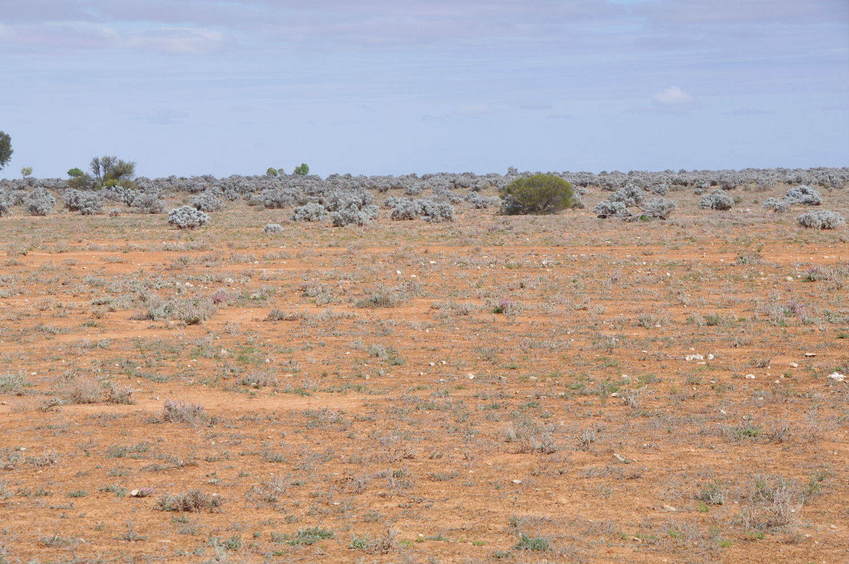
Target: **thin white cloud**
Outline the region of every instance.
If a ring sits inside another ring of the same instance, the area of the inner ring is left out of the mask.
[[[679,87],[677,86],[671,86],[659,92],[653,96],[653,101],[658,104],[670,107],[679,107],[688,105],[693,103],[694,99],[691,95]]]
[[[181,27],[179,28],[162,28],[148,31],[129,36],[123,45],[132,48],[152,49],[160,52],[176,54],[200,54],[213,51],[224,43],[224,35],[220,32],[204,29]]]

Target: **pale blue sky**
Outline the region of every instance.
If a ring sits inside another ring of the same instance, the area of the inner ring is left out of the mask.
[[[36,176],[61,176],[71,166],[85,166],[93,155],[110,154],[137,161],[140,175],[253,174],[306,161],[316,173],[345,172],[375,174],[446,171],[577,170],[849,166],[849,2],[842,0],[555,1],[551,0],[336,0],[301,2],[262,0],[0,0],[0,129],[11,133],[16,154],[1,176],[14,177],[22,166],[33,166]]]

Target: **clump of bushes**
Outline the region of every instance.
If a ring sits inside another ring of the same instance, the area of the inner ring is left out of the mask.
[[[607,218],[614,217],[622,219],[626,219],[632,215],[625,203],[621,201],[613,201],[607,200],[601,202],[595,206],[593,211],[600,218]]]
[[[347,207],[331,213],[331,219],[334,227],[340,227],[352,224],[363,226],[376,218],[378,212],[377,207],[372,204],[361,209],[353,207]]]
[[[58,391],[62,398],[64,403],[73,404],[91,404],[104,402],[114,404],[133,404],[132,396],[133,390],[107,381],[101,382],[91,377],[81,377],[76,374],[72,373],[64,376]]]
[[[648,200],[641,208],[642,212],[641,219],[659,219],[666,220],[676,207],[676,202],[666,198],[659,197]]]
[[[552,436],[553,427],[539,424],[529,417],[523,415],[514,417],[514,421],[504,430],[504,438],[505,442],[517,444],[518,448],[518,452],[537,452],[549,454],[554,452],[558,449]]]
[[[31,215],[40,216],[46,216],[51,212],[55,205],[55,199],[52,194],[44,188],[40,187],[32,191],[32,192],[26,199],[24,203],[27,210]]]
[[[378,207],[372,204],[373,198],[371,194],[363,190],[344,191],[334,190],[321,198],[321,203],[331,214],[332,223],[336,228],[352,224],[363,225],[369,223],[377,217]]]
[[[194,197],[191,202],[191,206],[200,211],[205,212],[211,212],[220,210],[223,206],[221,199],[217,197],[215,193],[208,190]]]
[[[471,204],[474,209],[484,209],[501,205],[501,199],[498,197],[491,197],[483,196],[477,192],[470,192],[466,197],[466,201]]]
[[[822,200],[821,196],[817,190],[807,185],[800,185],[790,189],[786,194],[784,198],[787,202],[791,204],[818,206],[822,204]]]
[[[612,202],[621,202],[627,207],[631,207],[640,206],[643,202],[646,193],[638,186],[629,183],[612,194],[609,199]]]
[[[296,207],[293,211],[292,220],[298,222],[317,222],[322,220],[327,214],[327,209],[321,204],[311,202],[302,206]]]
[[[599,218],[608,218],[613,217],[629,221],[648,221],[654,219],[667,220],[676,207],[676,202],[666,198],[658,197],[645,201],[640,199],[641,204],[634,204],[640,212],[636,213],[632,212],[627,203],[637,201],[635,198],[627,198],[624,200],[611,200],[603,201],[595,206],[594,211]]]
[[[780,213],[789,210],[791,206],[790,202],[783,198],[777,198],[771,197],[764,201],[763,207],[769,210]]]
[[[400,198],[392,200],[392,210],[390,216],[392,220],[411,220],[420,218],[433,223],[454,221],[454,210],[452,204],[445,202],[438,202],[428,199],[410,199]]]
[[[217,495],[210,495],[195,489],[184,493],[165,495],[160,498],[157,503],[157,509],[162,511],[179,512],[191,512],[212,511],[219,508],[223,502],[222,498]]]
[[[0,217],[8,213],[9,213],[10,209],[12,205],[11,201],[8,196],[8,194],[4,191],[0,191]]]
[[[799,215],[796,219],[797,223],[803,227],[826,230],[830,229],[834,229],[846,223],[845,218],[837,212],[824,210],[818,210]]]
[[[280,209],[293,206],[296,202],[296,193],[289,189],[274,188],[270,188],[260,192],[258,200],[265,208],[272,209]]]
[[[732,197],[725,193],[717,190],[703,196],[700,200],[699,207],[705,209],[709,209],[722,211],[729,210],[734,206],[734,201]]]
[[[784,212],[790,209],[791,205],[799,205],[818,206],[822,204],[822,200],[821,196],[817,190],[807,185],[800,185],[790,189],[782,199],[770,198],[765,201],[763,205],[765,208],[776,212]]]
[[[89,190],[106,188],[121,185],[135,189],[136,185],[132,179],[135,173],[135,163],[122,160],[114,156],[94,157],[90,163],[89,168],[92,174],[90,175],[77,168],[73,168],[68,171],[69,178],[67,182],[68,188],[79,190]]]
[[[170,211],[168,217],[168,223],[175,226],[180,229],[193,229],[202,226],[209,222],[209,217],[206,213],[190,206],[181,206]]]
[[[171,423],[185,423],[195,425],[209,423],[211,420],[207,414],[203,406],[174,400],[166,400],[163,406],[163,410],[160,418],[162,422]]]
[[[137,320],[150,320],[154,321],[165,320],[177,320],[189,325],[194,325],[202,323],[216,313],[217,309],[211,298],[176,298],[168,300],[163,300],[157,296],[147,298],[148,304],[147,311],[133,318]]]
[[[572,184],[552,174],[537,174],[529,177],[517,179],[501,189],[502,205],[501,209],[502,213],[507,215],[548,214],[556,213],[565,209],[580,207],[580,201],[575,192]]]
[[[135,213],[152,214],[158,214],[164,212],[164,204],[159,198],[158,194],[150,193],[133,193],[129,201],[129,205]]]
[[[66,208],[72,211],[78,211],[83,215],[93,215],[101,212],[103,203],[103,198],[100,194],[90,191],[77,190],[72,188],[67,190],[64,195],[64,199]]]

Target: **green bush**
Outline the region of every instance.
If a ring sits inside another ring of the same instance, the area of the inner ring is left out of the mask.
[[[305,163],[301,163],[301,164],[294,168],[294,174],[302,176],[305,176],[309,174],[310,169],[309,165]]]
[[[502,206],[502,213],[509,215],[540,214],[552,214],[568,208],[582,207],[575,194],[572,184],[552,174],[537,174],[529,177],[517,179],[501,190]]]
[[[0,170],[2,170],[8,163],[11,159],[13,152],[11,141],[11,137],[3,131],[0,131]]]

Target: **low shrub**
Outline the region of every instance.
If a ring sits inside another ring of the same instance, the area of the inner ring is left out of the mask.
[[[148,305],[146,312],[133,318],[139,320],[174,320],[181,321],[188,325],[195,325],[207,320],[218,310],[211,298],[175,298],[168,300],[163,300],[156,295],[147,299]]]
[[[371,222],[377,217],[378,211],[377,206],[369,205],[360,209],[349,207],[331,213],[332,224],[336,227],[340,227],[352,224],[361,226]]]
[[[276,233],[282,233],[283,229],[282,225],[274,223],[264,225],[263,232],[272,234]]]
[[[501,199],[498,197],[489,197],[480,195],[478,192],[470,192],[466,197],[466,201],[471,204],[474,209],[484,209],[501,205]]]
[[[796,219],[798,224],[806,228],[822,229],[823,230],[834,229],[846,223],[845,218],[837,212],[824,210],[818,210],[799,215]]]
[[[220,210],[223,206],[221,199],[214,193],[208,190],[194,197],[191,202],[191,206],[200,211],[205,212],[211,212]]]
[[[453,221],[454,217],[454,210],[452,205],[447,202],[438,202],[427,199],[405,199],[401,198],[392,200],[393,207],[390,216],[392,220],[412,220],[420,217],[426,221],[436,223]]]
[[[734,201],[732,197],[718,190],[703,196],[700,200],[699,207],[705,209],[709,209],[722,211],[729,210],[734,206]]]
[[[32,191],[32,192],[26,199],[24,203],[29,214],[36,216],[46,216],[52,211],[55,205],[55,199],[51,193],[44,188],[40,187]]]
[[[154,193],[142,193],[125,187],[124,190],[130,191],[128,198],[128,204],[134,212],[146,214],[158,214],[164,212],[164,203],[159,199],[159,195]]]
[[[818,206],[822,204],[822,200],[821,196],[817,190],[807,185],[799,185],[789,190],[786,194],[784,198],[788,203],[792,204]]]
[[[767,209],[778,213],[785,212],[790,209],[791,205],[792,204],[782,197],[781,199],[772,197],[764,201],[763,207]]]
[[[642,212],[641,218],[658,219],[666,220],[674,210],[676,207],[676,202],[666,198],[658,197],[647,201],[641,208]]]
[[[193,229],[205,225],[209,220],[209,216],[202,211],[190,206],[181,206],[170,211],[168,217],[168,223],[175,226],[180,229]]]
[[[613,217],[625,219],[632,215],[625,203],[620,201],[603,201],[596,205],[593,210],[599,218],[606,218]]]
[[[308,203],[302,206],[296,207],[293,211],[292,220],[298,222],[317,222],[322,220],[327,214],[327,210],[323,205],[316,203]]]
[[[645,197],[645,192],[639,187],[633,184],[626,184],[626,185],[613,193],[609,198],[611,202],[620,202],[629,207],[639,206],[642,204]]]
[[[454,208],[449,202],[436,202],[431,200],[423,199],[418,201],[420,211],[420,215],[425,221],[433,223],[449,222],[454,220]]]
[[[100,213],[102,209],[103,201],[102,195],[96,192],[71,189],[67,189],[64,195],[64,199],[66,208],[72,211],[78,211],[83,215],[92,215]]]
[[[259,195],[259,201],[265,208],[272,209],[280,209],[293,206],[296,202],[296,193],[288,189],[274,188],[270,188],[262,191]]]
[[[185,423],[193,425],[205,424],[211,422],[203,406],[174,400],[168,400],[164,403],[160,421],[170,423]]]
[[[162,511],[179,512],[190,512],[213,511],[221,506],[223,502],[222,498],[217,495],[210,495],[195,489],[184,493],[165,495],[160,498],[157,503],[157,509]]]

